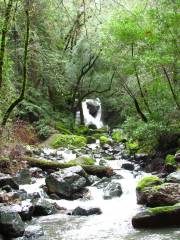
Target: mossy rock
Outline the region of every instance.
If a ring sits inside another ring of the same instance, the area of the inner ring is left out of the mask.
[[[63,134],[59,134],[55,136],[50,143],[50,146],[54,148],[64,147],[75,148],[81,148],[85,146],[86,146],[87,142],[87,139],[83,136],[73,135]]]
[[[117,130],[112,133],[112,137],[113,141],[117,143],[122,142],[126,142],[127,140],[125,136],[124,135],[123,131],[121,130]]]
[[[110,143],[110,140],[107,136],[103,135],[102,136],[101,135],[99,139],[101,144],[106,144]]]
[[[82,156],[83,157],[79,157],[73,160],[71,160],[67,163],[69,164],[78,165],[94,165],[96,161],[94,161],[96,160],[90,157]]]
[[[178,203],[172,206],[165,206],[159,207],[149,208],[148,211],[153,214],[159,214],[163,213],[170,212],[174,211],[180,208],[180,203]]]
[[[141,191],[145,190],[144,189],[144,188],[149,187],[151,187],[155,185],[159,185],[163,183],[163,181],[159,178],[156,176],[149,176],[145,177],[139,181],[137,186],[136,189],[136,190]]]
[[[68,130],[62,122],[56,122],[55,127],[55,129],[59,131],[60,133],[65,134],[72,134],[70,130]]]
[[[170,165],[175,166],[177,163],[175,159],[174,155],[168,154],[166,157],[165,161],[165,165]]]

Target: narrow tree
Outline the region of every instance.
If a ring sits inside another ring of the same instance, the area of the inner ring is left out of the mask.
[[[2,29],[1,43],[0,50],[0,88],[1,90],[3,79],[3,70],[4,60],[5,52],[6,38],[8,30],[8,27],[11,15],[12,8],[13,2],[13,0],[9,0],[9,1],[5,10],[5,14],[4,21]]]
[[[29,0],[27,0],[26,2],[25,0],[25,5],[26,23],[26,34],[25,39],[24,52],[23,69],[23,79],[21,92],[19,96],[9,107],[5,113],[2,121],[1,126],[3,127],[5,126],[10,115],[14,108],[22,101],[23,101],[25,93],[27,80],[27,57],[28,53],[29,35],[29,29],[30,25],[29,12]]]

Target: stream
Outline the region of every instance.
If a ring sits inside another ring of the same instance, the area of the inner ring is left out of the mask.
[[[122,176],[122,179],[114,179],[113,181],[121,183],[123,194],[119,197],[106,200],[103,199],[102,189],[99,189],[94,186],[89,187],[89,196],[85,199],[80,199],[72,201],[66,200],[53,200],[60,206],[71,210],[79,206],[84,208],[99,207],[102,211],[102,215],[80,216],[72,216],[62,213],[38,218],[32,220],[33,225],[37,224],[42,226],[44,231],[44,236],[37,238],[40,240],[88,240],[95,239],[99,240],[103,239],[114,240],[180,240],[180,229],[176,228],[147,230],[137,230],[132,227],[131,222],[132,217],[140,210],[142,210],[142,206],[136,204],[136,194],[135,190],[138,180],[148,174],[140,171],[135,178],[133,172],[119,168],[122,164],[120,160],[115,160],[110,162],[110,166],[116,169],[120,169],[116,171],[117,174]],[[43,184],[44,179],[39,179],[36,184],[23,186],[21,186],[29,192],[34,191],[40,189],[39,186]]]

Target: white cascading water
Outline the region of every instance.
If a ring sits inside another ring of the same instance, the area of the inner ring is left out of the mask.
[[[96,100],[90,99],[86,99],[86,100],[82,102],[82,107],[84,119],[84,122],[85,126],[94,125],[99,129],[99,128],[103,127],[103,122],[101,120],[102,112],[101,107],[101,103],[99,98],[94,99]],[[90,112],[89,107],[88,109],[88,104],[89,104],[93,105],[97,107],[97,112],[94,117]]]

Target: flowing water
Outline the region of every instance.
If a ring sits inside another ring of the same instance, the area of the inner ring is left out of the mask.
[[[113,180],[113,181],[121,183],[123,193],[120,197],[107,200],[103,200],[102,190],[92,186],[89,189],[90,195],[88,199],[71,201],[63,200],[56,201],[58,205],[71,210],[79,206],[84,208],[99,207],[102,211],[102,215],[94,215],[86,217],[78,216],[70,216],[66,214],[58,214],[39,218],[34,220],[34,224],[40,224],[44,230],[44,236],[40,237],[39,240],[90,240],[94,239],[99,240],[105,239],[112,240],[180,240],[180,229],[174,228],[150,230],[136,230],[132,227],[131,222],[132,216],[136,214],[140,210],[142,210],[142,206],[136,205],[136,198],[135,189],[137,182],[145,173],[141,173],[135,178],[132,172],[120,169],[122,170],[116,171],[119,175],[123,176],[123,179]],[[114,168],[119,168],[120,161],[110,161]],[[32,189],[38,188],[38,183],[33,185]],[[39,185],[43,183],[43,180],[40,180]],[[28,191],[32,191],[30,187]]]

